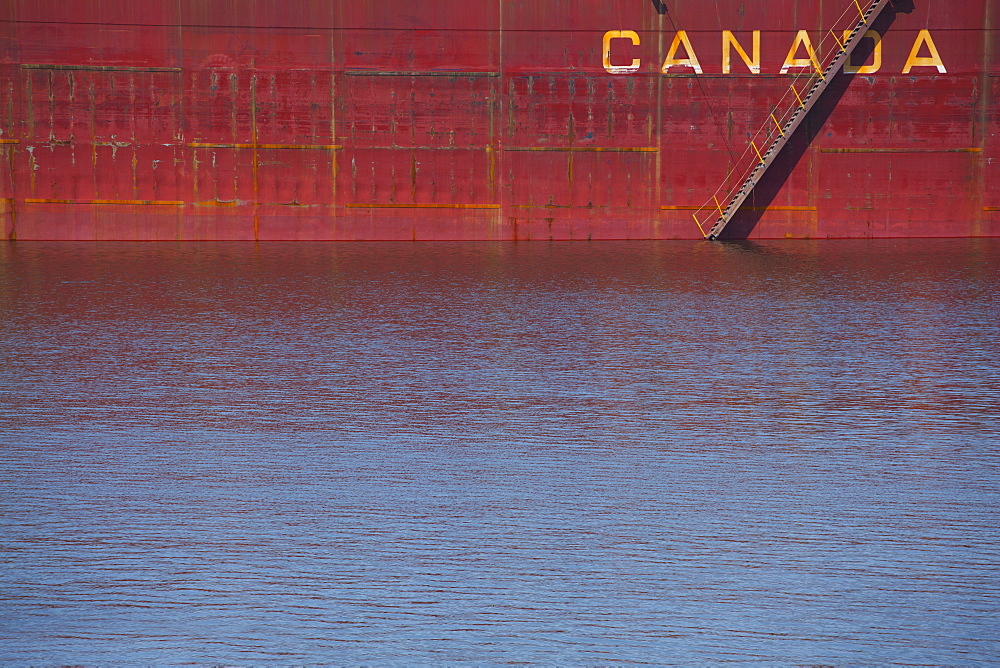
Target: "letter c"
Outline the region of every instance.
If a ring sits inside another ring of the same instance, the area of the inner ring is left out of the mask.
[[[640,45],[640,39],[638,35],[635,31],[627,30],[610,30],[605,33],[603,37],[603,65],[606,71],[612,74],[625,74],[638,71],[640,67],[640,59],[633,59],[630,66],[615,66],[611,64],[611,39],[630,39],[632,44],[636,46]]]

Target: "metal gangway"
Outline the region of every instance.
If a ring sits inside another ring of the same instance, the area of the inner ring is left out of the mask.
[[[721,238],[727,227],[772,165],[783,148],[794,134],[839,71],[849,60],[854,51],[864,38],[868,30],[884,9],[893,0],[874,0],[867,9],[863,9],[859,0],[853,0],[853,4],[841,17],[848,16],[855,8],[860,16],[852,30],[845,30],[842,39],[831,29],[828,36],[833,38],[835,46],[830,60],[822,72],[815,72],[811,69],[806,85],[812,84],[804,96],[796,87],[796,81],[792,82],[789,90],[793,95],[790,106],[779,116],[774,110],[766,122],[750,140],[741,158],[752,157],[752,163],[741,171],[732,172],[708,202],[692,215],[706,239],[713,240]],[[742,180],[740,188],[730,195],[724,206],[718,197],[720,193],[725,194],[727,184],[732,181],[734,174]],[[710,221],[713,215],[718,217],[708,232],[704,232],[704,222]],[[762,152],[756,142],[763,135],[762,144],[771,141]],[[810,50],[810,61],[815,63],[815,53]],[[699,218],[707,212],[706,221]],[[779,104],[788,96],[786,92]]]

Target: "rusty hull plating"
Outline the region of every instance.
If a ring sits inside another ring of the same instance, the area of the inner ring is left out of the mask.
[[[732,174],[751,134],[765,123],[797,76],[809,70],[809,48],[835,35],[854,0],[734,0],[481,2],[386,3],[369,0],[213,0],[87,1],[7,0],[0,9],[0,233],[3,238],[158,240],[247,239],[336,240],[701,238],[692,216]],[[1000,232],[1000,40],[994,27],[1000,8],[995,0],[895,0],[849,73],[839,74],[742,213],[741,233],[752,238],[999,236]]]

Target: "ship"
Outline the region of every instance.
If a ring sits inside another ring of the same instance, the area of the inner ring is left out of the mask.
[[[370,0],[8,0],[0,5],[0,237],[13,240],[525,240],[993,237],[1000,235],[1000,47],[997,0],[502,0],[399,3]]]

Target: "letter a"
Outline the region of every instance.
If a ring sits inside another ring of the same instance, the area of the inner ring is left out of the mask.
[[[902,72],[904,74],[908,74],[913,67],[936,67],[939,73],[943,74],[947,72],[939,53],[927,29],[921,29],[916,39]],[[928,47],[930,57],[918,57],[917,55],[924,44]]]
[[[812,66],[818,74],[822,74],[822,70],[816,58],[813,46],[806,30],[799,30],[782,66],[780,70],[780,74],[787,74],[789,68],[796,67],[808,67]],[[799,49],[804,44],[809,58],[797,58],[795,57]]]
[[[698,59],[685,31],[681,30],[676,33],[662,66],[661,72],[667,75],[670,68],[676,66],[687,66],[692,68],[696,74],[702,74],[703,72]],[[689,58],[676,59],[677,52],[682,43]]]

